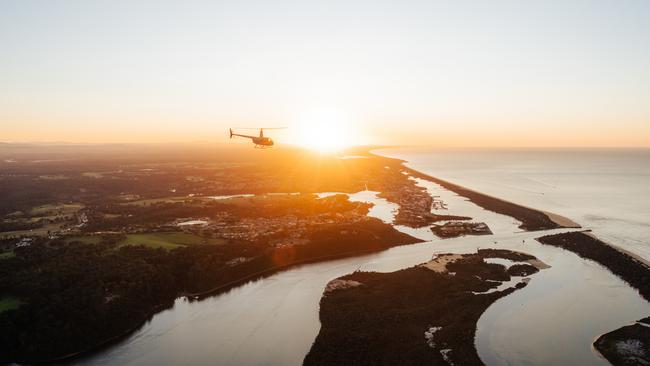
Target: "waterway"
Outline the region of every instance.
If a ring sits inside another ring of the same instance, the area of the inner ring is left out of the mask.
[[[318,306],[323,290],[329,281],[357,270],[389,272],[423,263],[439,253],[471,253],[480,248],[502,248],[530,253],[551,266],[532,276],[527,287],[495,302],[482,316],[477,326],[476,345],[481,359],[489,365],[608,364],[590,348],[594,338],[601,334],[643,317],[650,313],[650,304],[623,282],[601,266],[562,249],[540,244],[533,239],[544,234],[570,231],[562,229],[539,232],[521,232],[515,219],[485,210],[431,182],[418,180],[432,195],[440,197],[448,206],[439,213],[468,216],[488,224],[494,234],[490,236],[473,236],[442,240],[437,238],[427,229],[396,228],[428,241],[419,244],[396,247],[374,254],[301,266],[234,288],[226,293],[198,301],[179,298],[171,308],[157,314],[140,329],[117,344],[73,363],[80,365],[142,365],[165,364],[204,365],[300,365],[319,331]],[[377,196],[376,192],[363,191],[349,196],[351,200],[370,202],[375,205],[369,215],[391,222],[397,206]]]

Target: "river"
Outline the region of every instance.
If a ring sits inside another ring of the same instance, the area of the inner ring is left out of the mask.
[[[528,286],[494,303],[482,316],[477,327],[476,344],[480,357],[489,365],[514,364],[546,365],[551,364],[608,364],[591,350],[591,344],[598,335],[645,316],[650,312],[650,304],[640,297],[637,292],[599,265],[558,248],[539,244],[533,239],[544,234],[570,231],[562,229],[539,232],[521,232],[515,219],[485,210],[431,182],[418,180],[432,195],[440,197],[448,206],[444,213],[470,216],[489,225],[495,235],[454,238],[442,240],[435,238],[429,230],[398,229],[424,239],[424,243],[397,247],[375,254],[300,266],[235,288],[226,293],[198,301],[178,298],[173,307],[157,314],[135,333],[109,348],[73,362],[78,365],[142,365],[165,364],[202,365],[300,365],[319,331],[318,306],[324,287],[330,280],[357,270],[391,272],[427,261],[438,252],[466,253],[490,247],[523,251],[536,256],[552,267],[532,276]],[[367,201],[376,205],[369,214],[389,222],[397,206],[377,197],[376,192],[363,191],[350,196],[350,200]]]

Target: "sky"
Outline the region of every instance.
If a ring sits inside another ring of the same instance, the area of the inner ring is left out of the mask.
[[[0,0],[0,141],[141,142],[226,141],[228,127],[290,127],[275,133],[280,141],[307,143],[322,136],[350,143],[451,146],[650,146],[650,1],[567,1],[461,1],[404,0],[254,1],[62,1]]]

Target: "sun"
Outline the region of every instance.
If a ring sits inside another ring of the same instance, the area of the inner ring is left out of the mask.
[[[344,112],[332,110],[316,111],[305,114],[296,120],[292,127],[293,132],[292,134],[296,144],[323,153],[332,153],[337,152],[354,145],[357,134],[356,128],[351,118]]]

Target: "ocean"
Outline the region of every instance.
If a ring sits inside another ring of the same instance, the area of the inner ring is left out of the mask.
[[[522,205],[555,213],[569,218],[595,233],[598,238],[650,260],[650,149],[471,149],[399,148],[376,150],[379,155],[406,160],[409,167],[427,174],[462,185],[468,188]]]

